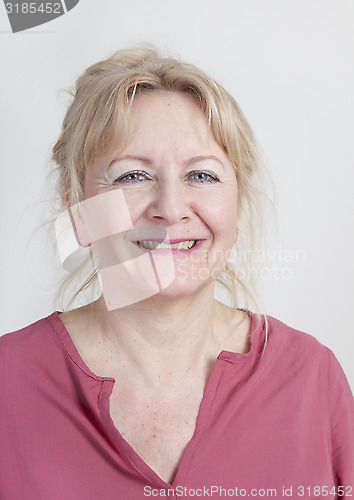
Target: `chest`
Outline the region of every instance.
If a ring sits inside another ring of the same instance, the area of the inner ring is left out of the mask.
[[[284,484],[292,485],[295,491],[301,484],[313,488],[317,483],[332,486],[333,473],[330,455],[327,448],[329,439],[326,418],[321,417],[323,405],[313,403],[311,408],[306,404],[312,418],[304,419],[303,411],[293,393],[279,398],[279,393],[258,386],[253,388],[246,401],[242,396],[242,392],[234,389],[231,396],[227,398],[222,397],[222,408],[212,426],[203,435],[203,451],[194,465],[191,477],[197,486],[221,484],[226,488],[232,488],[235,483],[243,488],[263,488],[265,483],[269,488],[277,488],[278,496]],[[153,397],[146,394],[144,399],[122,391],[115,390],[111,398],[111,415],[116,427],[141,458],[167,483],[172,483],[186,448],[194,433],[202,397],[197,391],[185,396],[165,397]],[[261,412],[258,399],[263,390]],[[202,413],[207,408],[202,406]]]
[[[193,435],[203,394],[197,390],[185,396],[168,394],[159,396],[146,394],[144,397],[130,393],[125,389],[115,387],[110,398],[110,409],[111,417],[116,427],[122,436],[142,459],[166,482],[171,484],[175,476],[185,449]]]

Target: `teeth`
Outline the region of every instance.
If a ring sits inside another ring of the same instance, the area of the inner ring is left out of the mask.
[[[173,244],[169,244],[161,242],[144,240],[146,241],[140,241],[138,242],[139,246],[149,250],[162,249],[182,249],[186,250],[190,249],[196,244],[196,240],[188,240]]]

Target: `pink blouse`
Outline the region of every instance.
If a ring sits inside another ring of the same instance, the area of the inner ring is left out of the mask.
[[[296,331],[273,318],[269,318],[269,338],[263,358],[261,354],[265,338],[265,322],[257,327],[257,317],[252,313],[251,350],[246,354],[222,351],[218,357],[204,394],[194,434],[186,449],[172,485],[167,484],[145,463],[119,433],[110,416],[110,398],[115,379],[96,376],[84,363],[61,320],[59,313],[55,313],[21,330],[0,337],[0,500],[137,500],[147,498],[224,498],[240,496],[258,497],[354,498],[354,400],[343,372],[331,351],[309,335]]]

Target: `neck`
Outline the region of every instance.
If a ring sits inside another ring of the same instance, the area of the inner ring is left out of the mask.
[[[158,371],[161,376],[173,372],[175,376],[180,373],[182,377],[186,372],[208,364],[207,360],[215,358],[220,351],[220,324],[222,305],[213,299],[213,287],[207,287],[194,296],[175,299],[155,296],[137,304],[114,311],[107,311],[102,297],[93,305],[91,318],[92,324],[98,325],[91,331],[95,332],[91,342],[95,344],[100,343],[109,354],[109,358],[115,361],[120,365],[129,365],[146,378],[152,370]]]

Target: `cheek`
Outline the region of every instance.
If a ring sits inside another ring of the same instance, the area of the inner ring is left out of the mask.
[[[138,190],[125,190],[124,195],[125,199],[130,215],[133,224],[137,223],[141,219],[145,220],[146,212],[147,208],[151,202],[151,200],[147,193],[143,191],[139,192]]]
[[[209,219],[216,235],[229,240],[232,244],[236,241],[238,212],[237,197],[234,193],[230,193],[213,200],[208,209]]]

